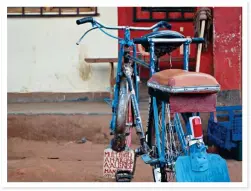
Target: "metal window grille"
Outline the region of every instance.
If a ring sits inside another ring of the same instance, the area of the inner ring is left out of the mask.
[[[143,7],[139,8],[135,7],[133,9],[133,18],[134,22],[157,22],[163,20],[170,22],[189,22],[193,21],[193,16],[196,10],[196,8],[194,7]],[[138,11],[143,12],[149,12],[149,17],[147,18],[139,18],[138,15]],[[154,17],[154,13],[156,12],[165,14],[165,17],[163,18],[158,18]],[[180,15],[179,17],[175,17],[175,18],[169,16],[173,13],[181,13],[178,15]],[[189,16],[185,16],[188,12]]]
[[[7,16],[10,17],[69,17],[88,16],[98,16],[97,7],[8,7],[7,10]]]

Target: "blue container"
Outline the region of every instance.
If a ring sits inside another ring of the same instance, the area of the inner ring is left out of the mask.
[[[209,141],[210,141],[217,146],[224,149],[230,150],[233,148],[237,147],[237,141],[242,141],[242,106],[219,106],[221,107],[216,107],[216,110],[217,122],[214,121],[214,114],[212,113],[211,112],[210,117],[208,123],[208,137]]]
[[[242,139],[242,114],[238,114],[240,115],[235,115],[234,118],[233,124],[234,122],[232,133],[232,140],[235,141],[241,141]]]

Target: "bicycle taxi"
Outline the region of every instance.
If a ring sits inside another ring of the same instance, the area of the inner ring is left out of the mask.
[[[113,138],[110,145],[104,151],[104,165],[103,172],[105,177],[115,178],[117,182],[131,181],[134,175],[136,166],[136,160],[138,156],[147,164],[152,166],[153,178],[155,182],[163,182],[172,181],[171,177],[178,182],[229,182],[230,180],[226,162],[223,158],[216,154],[209,154],[203,140],[203,132],[200,114],[202,112],[212,112],[216,111],[217,94],[220,90],[220,86],[216,79],[211,75],[199,72],[189,71],[189,45],[192,43],[203,43],[205,39],[199,38],[187,38],[180,33],[171,30],[171,25],[164,21],[159,22],[151,27],[137,27],[123,26],[113,27],[105,26],[92,18],[90,17],[77,20],[77,24],[92,23],[92,28],[85,33],[81,38],[78,43],[82,40],[87,33],[95,29],[99,29],[110,37],[117,39],[120,45],[116,81],[112,106],[112,119],[110,124],[111,134]],[[142,122],[139,107],[139,84],[138,64],[148,68],[150,72],[150,77],[147,84],[149,96],[149,109],[147,126],[145,132]],[[159,70],[159,58],[173,51],[181,46],[183,45],[184,59],[183,69],[175,69]],[[150,63],[146,63],[138,58],[136,52],[136,44],[141,44],[150,55]],[[134,150],[131,147],[131,143],[132,129],[135,129],[140,141],[140,147]],[[138,30],[153,31],[142,37],[131,39],[129,32],[133,30]],[[124,30],[124,38],[118,38],[108,33],[103,29],[114,30]]]

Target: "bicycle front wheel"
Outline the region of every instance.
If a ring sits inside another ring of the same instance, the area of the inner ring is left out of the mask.
[[[114,138],[112,142],[113,149],[117,151],[121,151],[125,149],[126,146],[129,147],[131,146],[131,127],[128,123],[128,117],[132,117],[127,115],[129,114],[127,113],[133,114],[127,111],[131,111],[130,108],[131,107],[130,103],[131,99],[130,98],[130,94],[127,81],[125,77],[122,77],[120,84],[119,91],[118,104],[117,108],[116,127],[114,133]]]
[[[128,103],[130,98],[127,81],[126,78],[122,78],[121,82],[120,83],[120,87],[118,103],[116,127],[116,133],[124,133],[126,128],[126,124],[128,109]]]

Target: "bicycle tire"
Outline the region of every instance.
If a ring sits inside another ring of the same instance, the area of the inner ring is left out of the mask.
[[[115,134],[124,134],[125,136],[126,143],[124,144],[128,147],[132,146],[131,145],[132,137],[131,139],[132,128],[134,124],[134,122],[132,122],[131,126],[128,126],[128,124],[126,124],[128,117],[128,113],[129,107],[133,107],[129,104],[131,101],[127,79],[124,77],[122,77],[120,84],[119,97],[118,102],[116,123]],[[133,116],[130,117],[133,121]],[[131,115],[133,115],[133,110],[131,114]]]
[[[117,113],[116,128],[115,132],[118,133],[123,133],[125,129],[126,125],[126,119],[128,110],[128,106],[129,96],[127,84],[126,78],[122,78],[122,79],[120,83],[119,97],[118,102]]]
[[[128,133],[126,130],[128,128],[126,122],[127,122],[128,112],[128,107],[130,99],[129,89],[128,88],[127,79],[124,77],[122,77],[120,84],[119,97],[118,102],[117,113],[116,124],[115,135],[116,133],[120,134],[124,134]],[[115,180],[117,182],[131,182],[133,176],[130,178],[123,178],[121,179],[117,177],[117,174]],[[130,130],[128,136],[127,134],[126,137],[126,146],[130,147],[131,143],[131,132]],[[134,169],[131,175],[133,175],[135,170],[136,160],[136,155],[134,160],[135,160],[133,169]],[[128,175],[130,175],[129,173]]]

